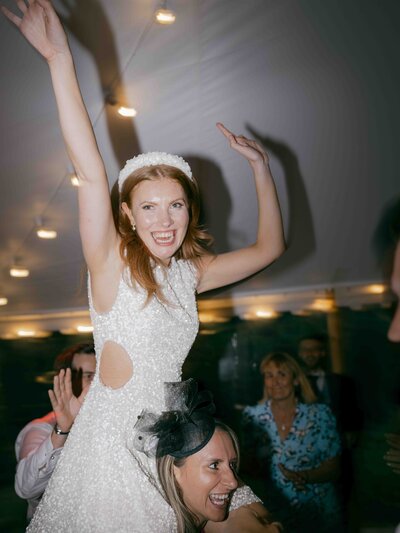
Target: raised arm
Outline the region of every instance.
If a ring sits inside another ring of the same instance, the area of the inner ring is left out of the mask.
[[[73,60],[68,44],[66,35],[51,2],[47,0],[29,0],[28,5],[21,0],[16,3],[23,16],[18,16],[2,6],[3,14],[15,24],[25,38],[42,56],[47,62],[50,70],[62,131],[68,152],[81,184],[78,189],[80,217],[80,228],[84,253],[89,269],[94,273],[102,270],[107,266],[110,255],[117,252],[117,235],[113,222],[108,183],[104,165],[98,149],[92,126],[81,95],[75,71]]]
[[[258,224],[257,237],[255,243],[248,247],[204,259],[203,266],[199,280],[198,289],[199,293],[230,284],[241,280],[263,269],[275,260],[283,253],[285,246],[282,221],[278,198],[270,169],[268,156],[262,147],[256,141],[247,139],[243,136],[236,136],[223,125],[218,122],[217,127],[229,141],[231,148],[247,159],[253,172],[258,200]]]

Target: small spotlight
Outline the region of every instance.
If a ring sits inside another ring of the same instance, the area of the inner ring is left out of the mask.
[[[372,294],[382,294],[384,293],[386,289],[384,285],[380,284],[373,284],[368,286],[368,292],[370,292]]]
[[[12,266],[9,271],[11,277],[22,278],[28,277],[30,273],[29,269],[26,268],[21,266]]]
[[[0,297],[0,306],[3,306],[8,304],[8,299],[5,297]]]
[[[257,310],[255,313],[258,318],[272,318],[276,317],[276,315],[278,314],[271,310]]]
[[[83,333],[88,333],[93,332],[93,326],[83,325],[78,325],[76,329],[77,329],[78,332]]]
[[[156,22],[162,25],[169,25],[174,23],[176,19],[176,15],[175,14],[172,10],[166,9],[160,8],[162,9],[158,9],[155,13],[155,18]]]
[[[57,236],[57,231],[47,228],[40,227],[36,232],[38,237],[42,239],[55,239]]]
[[[18,336],[21,337],[34,337],[35,335],[35,331],[33,330],[18,330],[17,333]]]
[[[126,117],[134,117],[137,115],[137,111],[133,108],[121,106],[118,108],[118,112],[121,116]]]

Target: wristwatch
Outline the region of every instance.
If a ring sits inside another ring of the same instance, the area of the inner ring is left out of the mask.
[[[57,424],[54,427],[54,432],[58,435],[64,435],[64,436],[69,434],[70,432],[71,431],[67,431],[65,432],[60,429]]]

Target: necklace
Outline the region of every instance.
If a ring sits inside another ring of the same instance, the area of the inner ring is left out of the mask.
[[[278,428],[281,432],[285,432],[291,428],[296,412],[296,405],[293,409],[292,408],[288,414],[284,413],[283,417],[280,413],[279,416],[272,408],[272,404],[271,406],[271,410],[276,424]]]

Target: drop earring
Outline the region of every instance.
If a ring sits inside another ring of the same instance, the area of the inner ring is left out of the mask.
[[[131,226],[133,231],[135,232],[136,228],[136,226],[134,222],[132,222]]]

